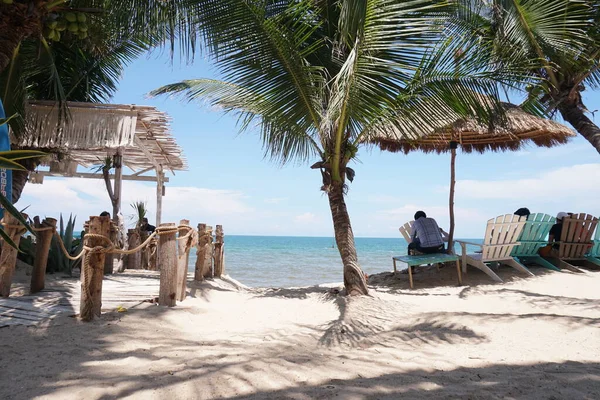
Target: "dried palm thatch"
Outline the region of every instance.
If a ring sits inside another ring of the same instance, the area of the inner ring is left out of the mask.
[[[575,132],[569,128],[559,123],[534,116],[524,111],[518,106],[508,103],[503,103],[505,114],[504,123],[493,126],[487,126],[473,119],[450,120],[441,122],[438,129],[434,129],[429,126],[422,128],[430,131],[413,132],[400,132],[392,130],[378,133],[367,140],[387,151],[408,153],[412,151],[435,152],[439,153],[449,151],[449,145],[450,141],[456,141],[463,152],[469,153],[475,151],[480,152],[493,151],[517,150],[527,142],[532,142],[538,146],[550,147],[567,142],[569,138],[576,136]]]
[[[35,148],[65,154],[67,159],[84,166],[89,166],[101,163],[107,153],[112,155],[118,147],[123,150],[123,163],[134,170],[140,170],[160,166],[171,171],[187,169],[186,161],[179,146],[169,131],[169,116],[153,107],[147,106],[67,102],[68,117],[61,117],[59,107],[56,103],[47,101],[35,101],[29,103],[26,108],[25,132],[17,138],[12,137],[13,145],[22,148]]]

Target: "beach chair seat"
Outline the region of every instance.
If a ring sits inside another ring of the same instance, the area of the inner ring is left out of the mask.
[[[556,222],[556,218],[550,215],[543,213],[536,213],[529,216],[518,239],[519,245],[512,249],[511,256],[522,263],[533,263],[552,270],[561,271],[556,266],[540,256],[538,252],[540,248],[548,244],[548,235],[551,228]]]
[[[521,233],[525,224],[526,218],[511,214],[502,215],[488,221],[483,243],[476,243],[459,240],[456,241],[461,245],[462,272],[466,274],[468,264],[481,270],[489,276],[495,281],[502,282],[502,279],[487,265],[496,263],[508,265],[530,276],[534,276],[527,268],[512,257],[511,254],[514,248],[520,244],[517,240]],[[467,254],[467,245],[477,246],[481,248],[481,253]]]
[[[563,219],[560,241],[555,242],[559,246],[557,256],[543,257],[557,267],[563,269],[567,269],[576,272],[584,272],[570,262],[575,261],[588,262],[587,255],[594,244],[592,240],[593,235],[598,223],[598,218],[588,214],[580,213]]]
[[[397,272],[397,261],[404,264],[408,267],[409,282],[410,288],[413,289],[414,287],[411,267],[433,264],[439,265],[440,263],[454,262],[457,268],[458,280],[459,285],[462,285],[462,277],[459,262],[459,256],[452,254],[436,253],[434,254],[413,255],[397,256],[393,256],[394,274],[395,276]]]

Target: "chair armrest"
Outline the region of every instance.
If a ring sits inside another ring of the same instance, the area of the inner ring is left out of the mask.
[[[482,247],[485,245],[483,244],[470,242],[459,240],[455,240],[455,242],[460,243],[462,247],[464,245],[468,245],[466,244],[471,245]]]

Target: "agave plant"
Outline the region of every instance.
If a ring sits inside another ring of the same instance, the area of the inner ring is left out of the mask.
[[[63,272],[71,275],[73,269],[79,262],[79,260],[74,261],[67,258],[64,253],[59,242],[60,239],[65,247],[71,256],[78,255],[83,246],[83,241],[79,238],[74,238],[74,229],[76,221],[76,215],[75,217],[71,214],[65,227],[62,215],[60,215],[59,238],[55,235],[53,236],[49,253],[47,271],[51,273],[58,272]]]

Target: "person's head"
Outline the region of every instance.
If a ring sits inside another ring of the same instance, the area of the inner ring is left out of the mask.
[[[105,211],[101,212],[100,216],[102,217],[106,216],[110,217],[110,213],[108,211]]]
[[[524,207],[522,208],[520,208],[514,212],[514,215],[521,216],[525,216],[527,219],[531,213],[529,209]]]
[[[556,217],[558,223],[562,223],[564,218],[570,217],[569,216],[569,214],[565,212],[559,212]]]
[[[425,212],[423,211],[417,211],[414,216],[414,220],[418,220],[420,218],[425,218],[427,217]]]
[[[142,223],[144,224],[148,224],[148,219],[144,217],[143,219],[142,217]]]

